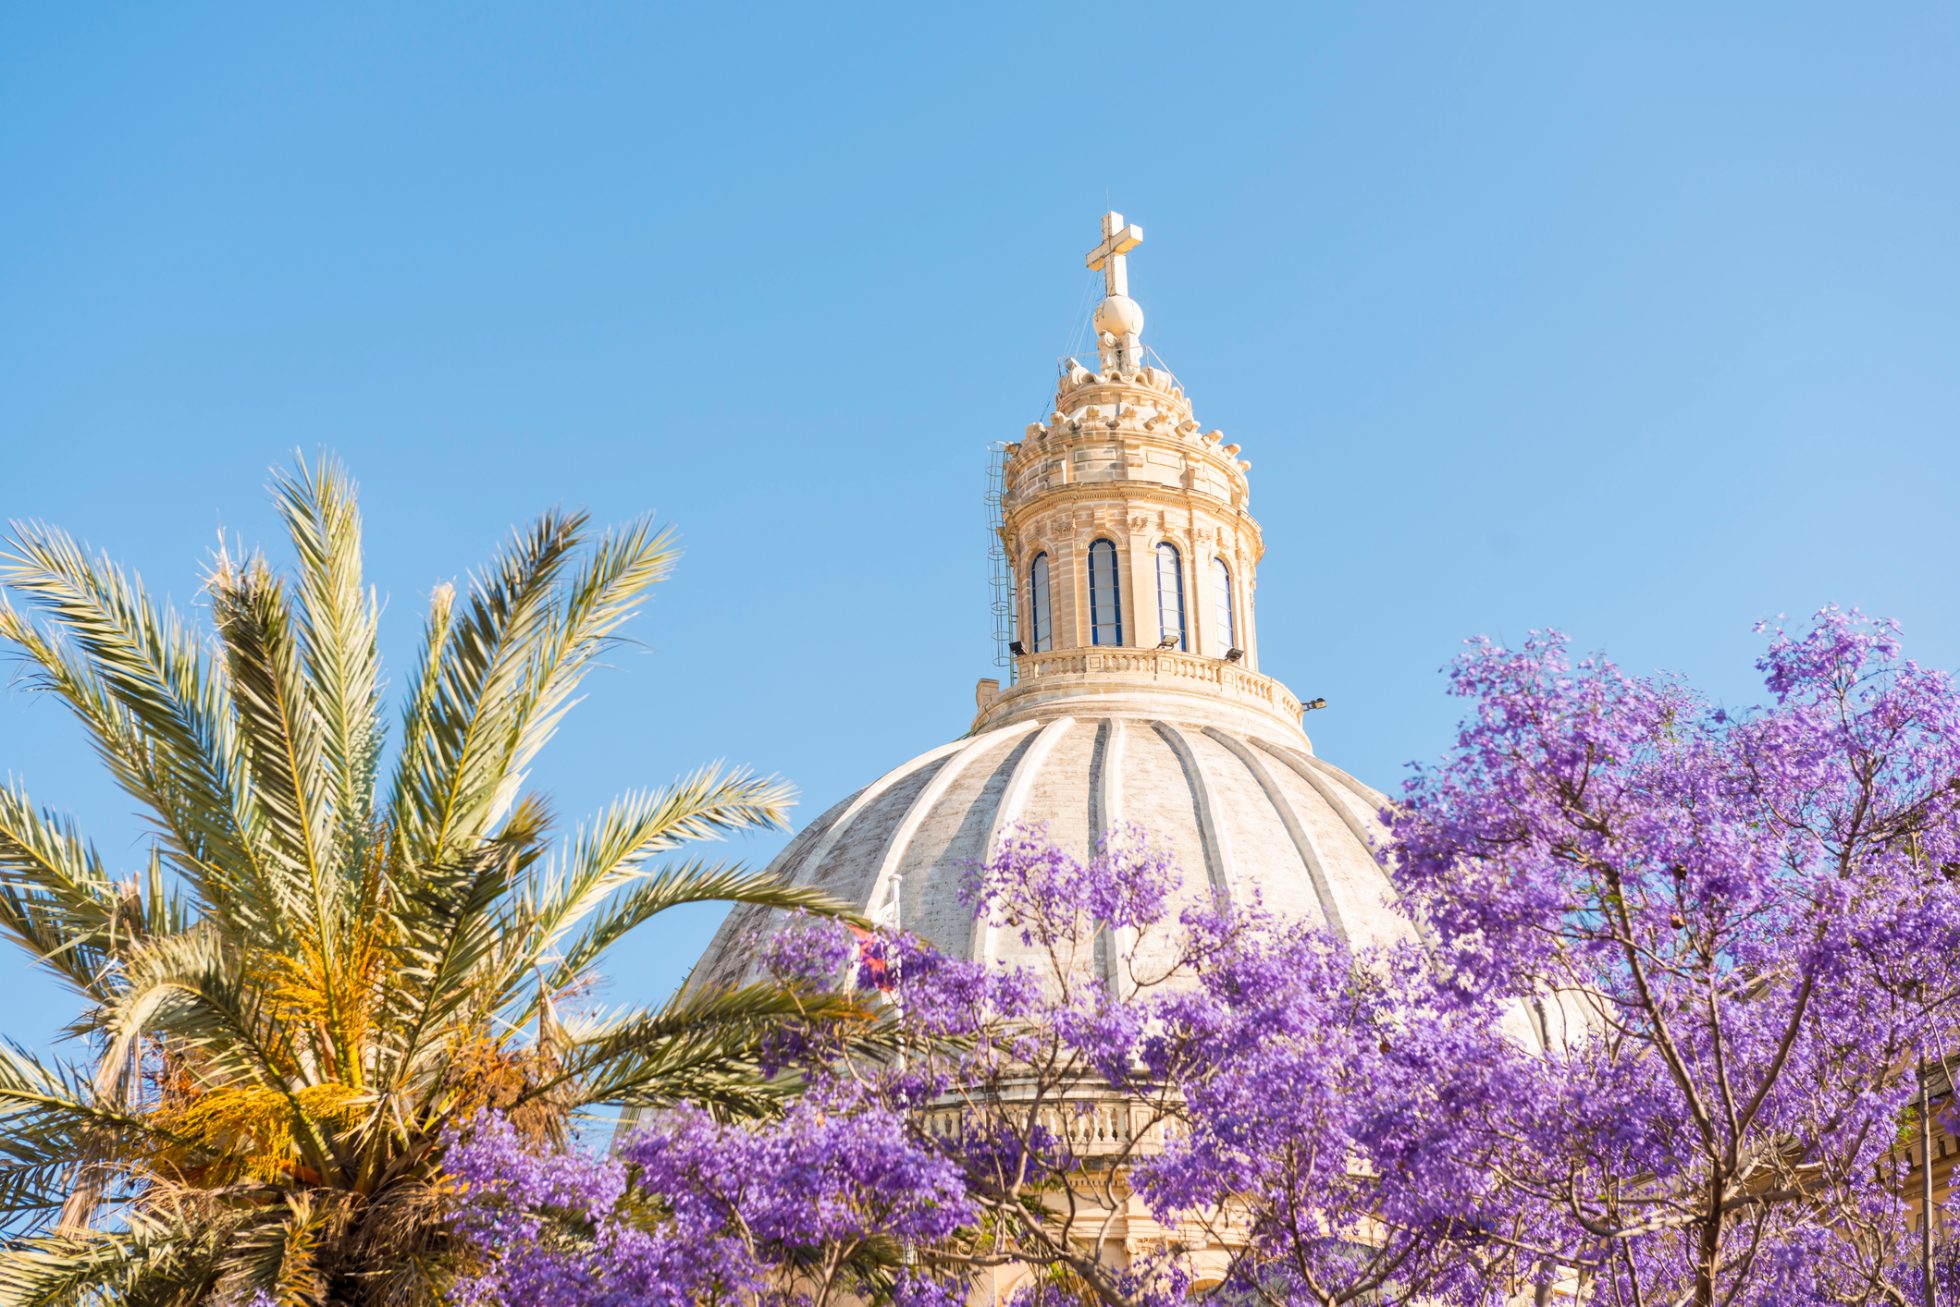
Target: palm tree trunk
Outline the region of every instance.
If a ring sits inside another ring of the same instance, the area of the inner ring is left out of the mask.
[[[95,1213],[106,1199],[111,1170],[105,1149],[90,1146],[75,1162],[70,1170],[69,1193],[64,1202],[56,1227],[57,1234],[69,1238],[88,1230]],[[119,1053],[113,1046],[105,1051],[91,1085],[93,1098],[96,1103],[111,1102],[119,1109],[134,1106],[139,1069],[137,1051],[128,1046]]]

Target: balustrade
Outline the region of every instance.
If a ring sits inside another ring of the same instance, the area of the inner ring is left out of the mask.
[[[1033,684],[1052,677],[1109,674],[1195,682],[1233,696],[1248,699],[1297,719],[1301,709],[1300,701],[1276,681],[1223,660],[1179,651],[1132,648],[1088,647],[1023,655],[1015,661],[1020,683]]]
[[[943,1138],[958,1135],[967,1113],[1009,1116],[1021,1130],[1033,1126],[1067,1142],[1069,1154],[1077,1159],[1123,1155],[1144,1155],[1160,1152],[1172,1134],[1172,1123],[1158,1119],[1147,1104],[1108,1093],[1071,1095],[1035,1107],[1007,1098],[983,1105],[945,1104],[929,1109],[922,1122],[927,1133]]]

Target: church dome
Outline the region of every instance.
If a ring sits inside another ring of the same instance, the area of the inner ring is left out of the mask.
[[[1389,884],[1372,850],[1385,797],[1313,755],[1304,735],[1215,725],[1191,718],[1097,714],[1092,708],[1082,713],[1023,718],[930,750],[877,779],[812,821],[772,863],[771,870],[797,884],[816,888],[927,938],[945,952],[981,960],[1018,961],[1019,939],[977,923],[957,892],[963,875],[987,857],[1010,825],[1044,824],[1059,846],[1084,857],[1099,834],[1119,823],[1135,823],[1175,856],[1189,894],[1213,888],[1237,903],[1257,898],[1274,911],[1325,923],[1357,943],[1403,938],[1410,928],[1389,903]],[[699,979],[716,984],[742,979],[753,954],[746,944],[763,915],[739,910],[724,926],[701,965]]]
[[[872,919],[917,933],[949,953],[978,960],[1017,961],[1018,937],[976,924],[959,887],[1010,827],[1044,826],[1060,847],[1084,859],[1107,830],[1135,824],[1178,863],[1189,895],[1213,893],[1325,924],[1358,946],[1410,937],[1376,857],[1384,797],[1317,757],[1301,724],[1306,704],[1262,670],[1254,593],[1264,536],[1249,509],[1248,467],[1239,446],[1198,422],[1185,389],[1141,344],[1142,311],[1128,295],[1126,256],[1143,240],[1142,229],[1111,212],[1085,262],[1105,279],[1095,369],[1071,357],[1060,366],[1052,412],[1001,449],[997,529],[1003,566],[995,607],[1011,624],[997,633],[1008,681],[981,680],[971,732],[895,768],[818,816],[782,851],[770,868],[789,882],[823,890]],[[696,982],[732,982],[747,975],[765,913],[738,909],[723,926],[696,972]],[[1099,966],[1110,967],[1109,950],[1133,945],[1104,939]]]

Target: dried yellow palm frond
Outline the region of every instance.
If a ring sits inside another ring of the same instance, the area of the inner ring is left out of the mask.
[[[152,1113],[151,1119],[158,1129],[184,1141],[190,1147],[182,1153],[173,1148],[149,1159],[153,1167],[179,1174],[223,1175],[272,1183],[289,1177],[300,1163],[293,1132],[293,1106],[290,1096],[258,1085],[239,1085],[210,1089]]]
[[[541,1080],[539,1059],[530,1048],[513,1048],[480,1034],[461,1033],[447,1057],[444,1093],[457,1120],[467,1120],[486,1110],[515,1115],[514,1120],[520,1130],[539,1136],[550,1134],[550,1124],[535,1111],[527,1111],[526,1093]],[[558,1114],[555,1104],[546,1110]]]
[[[292,1028],[313,1031],[322,1074],[333,1075],[359,1085],[365,1082],[366,1059],[360,1055],[367,1047],[377,1007],[385,998],[385,973],[392,953],[379,931],[351,930],[334,954],[302,938],[283,954],[256,957],[251,964],[259,970],[269,1018]]]
[[[327,1222],[308,1194],[300,1193],[286,1196],[290,1215],[284,1223],[278,1247],[278,1263],[272,1296],[278,1307],[318,1307],[326,1298],[328,1284],[319,1266],[323,1229]]]
[[[307,1115],[336,1133],[351,1130],[363,1119],[368,1096],[356,1086],[344,1082],[331,1081],[304,1087],[296,1091],[294,1096]]]
[[[343,1196],[301,1192],[284,1194],[281,1203],[267,1205],[237,1224],[216,1261],[215,1301],[222,1303],[246,1303],[259,1293],[281,1307],[323,1307],[330,1299],[330,1282],[324,1264],[331,1239],[350,1225],[349,1205]]]

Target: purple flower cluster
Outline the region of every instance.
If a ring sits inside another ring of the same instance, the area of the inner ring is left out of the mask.
[[[583,1304],[587,1307],[678,1307],[708,1301],[763,1301],[785,1305],[829,1300],[840,1292],[924,1306],[963,1296],[961,1283],[910,1272],[897,1263],[900,1247],[943,1240],[974,1217],[956,1169],[915,1141],[899,1114],[832,1084],[797,1101],[780,1122],[754,1127],[721,1123],[699,1108],[674,1109],[629,1139],[611,1157],[538,1149],[492,1115],[450,1144],[447,1165],[461,1186],[460,1221],[481,1263],[460,1288],[463,1302]]]
[[[1050,945],[1089,928],[1134,929],[1162,921],[1181,878],[1167,852],[1153,848],[1143,829],[1127,824],[1103,834],[1089,862],[1080,862],[1051,842],[1045,825],[1009,827],[988,862],[971,869],[961,884],[961,898],[983,920],[1018,931],[1025,946]]]
[[[797,913],[786,924],[757,941],[763,970],[782,982],[810,989],[828,989],[837,985],[855,960],[858,951],[856,941],[849,927],[833,919]]]

